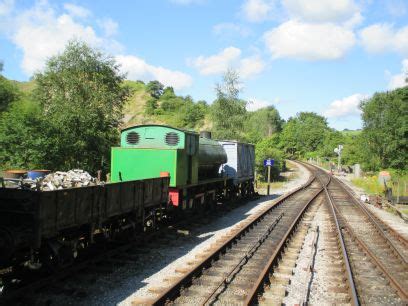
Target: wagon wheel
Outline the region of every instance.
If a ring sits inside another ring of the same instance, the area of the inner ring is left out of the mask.
[[[13,254],[14,248],[14,240],[12,235],[8,230],[4,228],[0,228],[0,262],[4,262],[10,259],[11,255]]]
[[[74,261],[74,253],[71,247],[61,245],[57,250],[48,246],[43,249],[40,253],[40,257],[41,263],[43,263],[47,270],[52,272],[56,272],[71,265]]]

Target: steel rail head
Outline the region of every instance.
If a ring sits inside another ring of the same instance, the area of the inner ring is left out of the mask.
[[[203,303],[203,305],[207,304],[212,300],[216,300],[222,291],[218,292],[221,287],[225,287],[230,281],[227,280],[233,278],[247,261],[254,255],[256,251],[269,236],[278,223],[281,219],[285,213],[281,213],[258,240],[253,245],[245,255],[239,262],[238,264],[234,266],[214,290],[212,290]]]
[[[351,268],[347,251],[345,245],[343,237],[338,220],[335,210],[335,207],[330,194],[329,193],[327,187],[330,183],[332,181],[332,177],[326,174],[326,173],[319,169],[318,171],[325,174],[328,179],[326,183],[323,183],[322,178],[318,176],[318,179],[321,183],[323,187],[331,211],[334,219],[337,231],[337,236],[340,243],[344,264],[345,262],[347,279],[349,284],[350,295],[352,300],[352,305],[360,305],[357,293],[353,275]]]
[[[353,306],[354,305],[360,305],[357,293],[353,275],[348,254],[345,245],[342,232],[338,221],[338,217],[335,210],[334,204],[326,186],[324,188],[326,196],[328,200],[329,204],[335,223],[337,231],[337,236],[339,240],[342,252],[343,260],[345,264],[346,268],[346,273],[349,285],[350,294],[351,296]]]
[[[266,265],[249,293],[246,298],[244,305],[249,305],[256,304],[258,291],[260,291],[265,279],[266,279],[269,272],[278,259],[278,256],[282,251],[287,242],[288,239],[293,232],[296,225],[300,222],[301,218],[309,206],[309,204],[313,202],[323,190],[323,188],[319,189],[305,205],[296,217],[292,223],[282,239]]]

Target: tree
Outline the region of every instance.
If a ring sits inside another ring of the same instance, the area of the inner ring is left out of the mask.
[[[353,134],[346,134],[345,137],[344,148],[342,154],[342,159],[344,164],[351,165],[358,163],[362,164],[364,168],[368,168],[366,163],[367,161],[364,156],[365,148],[364,149],[365,143],[361,131],[357,131]]]
[[[346,147],[346,138],[341,132],[331,129],[330,130],[326,130],[323,135],[323,140],[318,150],[319,155],[322,157],[336,157],[337,155],[334,151],[334,149],[338,147],[339,144],[343,145],[343,147]]]
[[[160,97],[163,93],[164,85],[159,82],[160,81],[154,80],[156,81],[150,81],[147,85],[147,89],[148,93],[154,98],[157,99],[161,98]],[[173,91],[174,94],[173,88],[170,89]]]
[[[46,121],[42,119],[41,109],[37,103],[27,100],[20,100],[12,103],[7,111],[3,113],[0,119],[0,164],[2,168],[23,168],[28,169],[39,168],[47,168],[47,162],[51,159],[47,154],[52,148],[52,144],[46,135],[49,135],[49,127]]]
[[[267,180],[267,168],[263,164],[263,160],[270,158],[274,159],[274,166],[271,167],[271,178],[278,178],[280,173],[284,167],[284,155],[282,151],[278,149],[279,138],[279,134],[276,134],[270,137],[266,137],[256,144],[255,148],[256,166],[257,172],[261,177],[262,179]]]
[[[283,120],[282,120],[278,111],[274,106],[267,106],[269,107],[262,108],[248,114],[245,126],[245,129],[247,136],[248,141],[255,143],[266,137],[269,137],[276,133],[280,132],[282,129]]]
[[[398,169],[407,169],[408,163],[408,86],[389,92],[381,93],[377,93],[371,98],[361,103],[363,125],[362,136],[361,140],[364,141],[364,150],[366,165],[369,169],[375,170],[379,168],[386,168],[390,167]]]
[[[234,70],[228,70],[223,77],[223,83],[216,86],[217,98],[212,105],[211,110],[211,115],[213,123],[213,130],[215,138],[240,140],[244,138],[244,123],[246,116],[246,101],[239,99],[240,86],[239,75]]]
[[[299,155],[303,155],[306,153],[315,152],[322,146],[324,137],[325,135],[330,129],[325,118],[313,112],[299,112],[296,117],[290,118],[283,128],[281,140],[281,145],[286,149],[284,150],[293,156]]]
[[[81,41],[70,41],[63,53],[49,59],[43,72],[35,75],[35,80],[37,84],[35,95],[42,107],[44,116],[53,134],[47,136],[53,141],[53,152],[47,155],[52,161],[50,166],[54,169],[66,169],[80,167],[93,172],[102,168],[107,168],[110,157],[110,147],[118,143],[118,130],[122,117],[122,109],[124,103],[130,95],[130,89],[122,83],[125,76],[119,73],[119,67],[111,56],[106,55],[95,49],[91,48]]]
[[[4,76],[0,74],[0,112],[1,112],[5,111],[12,102],[17,100],[20,98],[20,94],[18,89],[17,88],[11,81],[7,80]],[[2,72],[3,68],[3,62],[0,62],[0,73]]]

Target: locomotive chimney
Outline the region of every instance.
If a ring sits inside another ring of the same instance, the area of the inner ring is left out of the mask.
[[[211,139],[211,132],[209,131],[201,131],[200,133],[200,137],[207,138],[207,139]]]

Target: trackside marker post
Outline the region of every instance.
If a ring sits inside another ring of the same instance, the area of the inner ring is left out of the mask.
[[[271,166],[275,165],[274,164],[274,159],[270,159],[269,157],[269,159],[265,159],[264,162],[264,166],[268,167],[267,185],[267,195],[270,195],[270,182],[271,170]]]

